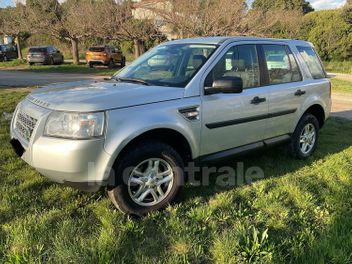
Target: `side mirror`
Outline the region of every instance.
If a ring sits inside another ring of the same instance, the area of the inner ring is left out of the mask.
[[[232,77],[228,76],[230,77],[224,77],[220,79],[215,80],[212,85],[212,87],[205,87],[205,94],[210,95],[208,94],[225,93],[242,93],[243,89],[243,82],[242,78],[238,77]]]

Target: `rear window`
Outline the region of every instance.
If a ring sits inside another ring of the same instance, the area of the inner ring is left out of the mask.
[[[31,48],[30,47],[29,52],[34,53],[42,53],[47,52],[47,48]]]
[[[101,52],[105,51],[105,47],[91,47],[90,49],[89,47],[89,51],[94,52]]]
[[[311,74],[314,79],[319,79],[326,78],[326,74],[325,72],[318,56],[314,49],[310,47],[297,47],[297,48],[308,67],[309,70]]]
[[[287,46],[281,45],[262,45],[265,57],[267,67],[268,71],[270,84],[277,84],[293,82],[297,82],[302,80],[302,78],[295,59],[292,53]]]

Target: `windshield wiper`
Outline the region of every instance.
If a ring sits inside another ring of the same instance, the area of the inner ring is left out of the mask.
[[[138,83],[149,86],[150,84],[151,86],[151,84],[144,80],[136,78],[126,78],[117,77],[113,78],[117,81],[122,82],[127,82]]]

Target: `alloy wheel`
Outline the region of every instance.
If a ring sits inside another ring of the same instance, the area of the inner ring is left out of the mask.
[[[309,123],[303,128],[303,129],[301,133],[300,140],[299,145],[300,143],[300,150],[301,150],[303,154],[308,154],[314,147],[316,139],[316,130],[313,124]]]
[[[158,204],[166,198],[170,192],[174,183],[174,176],[173,171],[171,166],[168,162],[163,159],[159,158],[150,158],[139,163],[132,171],[129,177],[128,182],[128,191],[130,196],[135,203],[141,206],[149,207]]]

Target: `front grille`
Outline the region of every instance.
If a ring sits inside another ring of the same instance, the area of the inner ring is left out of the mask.
[[[15,124],[15,129],[19,134],[21,137],[27,141],[29,141],[32,135],[34,129],[37,122],[37,119],[36,119],[32,117],[20,110],[19,110],[16,117]]]

